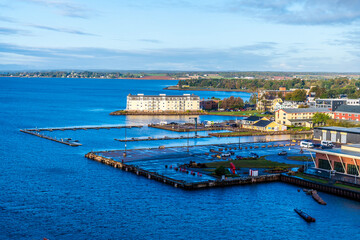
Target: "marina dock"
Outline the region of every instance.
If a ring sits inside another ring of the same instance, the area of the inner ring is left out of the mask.
[[[83,145],[79,143],[78,142],[68,141],[64,139],[58,139],[54,138],[44,135],[43,135],[36,131],[22,130],[19,131],[32,135],[42,138],[46,139],[60,143],[70,146],[75,147]]]
[[[164,140],[170,140],[187,139],[194,139],[207,138],[211,138],[211,136],[202,136],[196,135],[198,136],[186,137],[188,136],[172,137],[168,137],[166,136],[157,138],[153,137],[140,138],[122,139],[114,139],[114,140],[122,142],[129,142],[146,141]]]
[[[141,128],[144,126],[140,125],[131,125],[127,126],[121,125],[110,125],[108,126],[83,126],[65,127],[61,127],[45,128],[41,128],[25,129],[22,131],[34,131],[38,132],[43,131],[57,131],[74,130],[72,131],[81,130],[90,130],[109,129],[114,129],[129,128],[127,129],[136,128]]]

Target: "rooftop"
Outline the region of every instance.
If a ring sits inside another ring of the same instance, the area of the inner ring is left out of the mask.
[[[285,113],[311,113],[322,112],[320,113],[328,112],[332,112],[328,109],[324,108],[290,108],[286,109],[281,109],[277,111],[281,111],[280,110],[287,112]]]
[[[342,105],[338,107],[335,111],[336,112],[340,112],[355,113],[359,113],[360,115],[360,106],[344,105]]]
[[[318,149],[308,149],[308,151],[313,152],[324,154],[333,155],[342,157],[355,158],[360,158],[360,144],[354,144],[352,145],[344,145],[340,148],[328,149],[324,150]]]
[[[357,127],[353,128],[338,127],[334,126],[329,126],[331,127],[318,127],[314,129],[317,129],[326,130],[342,132],[352,133],[356,133],[360,134],[360,128]]]
[[[261,120],[259,121],[252,126],[262,127],[265,127],[272,123],[272,121],[265,120]]]
[[[262,117],[254,116],[250,116],[242,120],[249,121],[257,121],[261,119],[262,119]]]

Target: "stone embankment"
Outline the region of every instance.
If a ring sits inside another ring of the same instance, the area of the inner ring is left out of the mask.
[[[110,115],[151,115],[157,116],[170,115],[208,115],[208,113],[203,111],[170,111],[156,112],[138,111],[134,111],[118,110],[120,111],[115,111],[110,113]]]

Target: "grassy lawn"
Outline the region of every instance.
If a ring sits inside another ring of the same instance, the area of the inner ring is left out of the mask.
[[[337,183],[335,184],[334,185],[334,186],[347,189],[355,191],[360,191],[360,188],[346,185],[338,183]]]
[[[328,180],[321,179],[314,177],[306,175],[302,173],[299,172],[295,174],[295,176],[300,177],[304,179],[305,179],[315,182],[325,184],[329,183],[328,182]]]
[[[311,158],[307,156],[290,156],[288,157],[287,158],[287,159],[296,161],[300,161],[304,162],[311,161]]]
[[[214,168],[214,169],[220,166],[224,166],[224,167],[229,169],[231,161],[236,167],[237,168],[289,168],[298,166],[299,165],[288,164],[270,161],[262,158],[255,160],[240,160],[226,161],[216,162],[206,163],[207,168]]]
[[[308,131],[312,129],[308,127],[307,127],[288,127],[288,130],[299,131]]]
[[[255,115],[261,117],[272,117],[272,115],[265,114],[261,114],[261,112],[257,111],[237,111],[235,112],[209,112],[209,114],[219,115],[223,115],[240,116],[244,116]]]
[[[244,136],[250,135],[254,135],[259,132],[246,131],[244,132],[227,132],[217,133],[214,135],[219,136],[241,136],[246,135]],[[262,135],[263,135],[263,133],[259,133]]]

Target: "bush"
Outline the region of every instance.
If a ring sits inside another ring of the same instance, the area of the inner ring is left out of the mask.
[[[228,171],[224,166],[220,166],[215,170],[215,174],[218,176],[226,175],[228,172]]]

